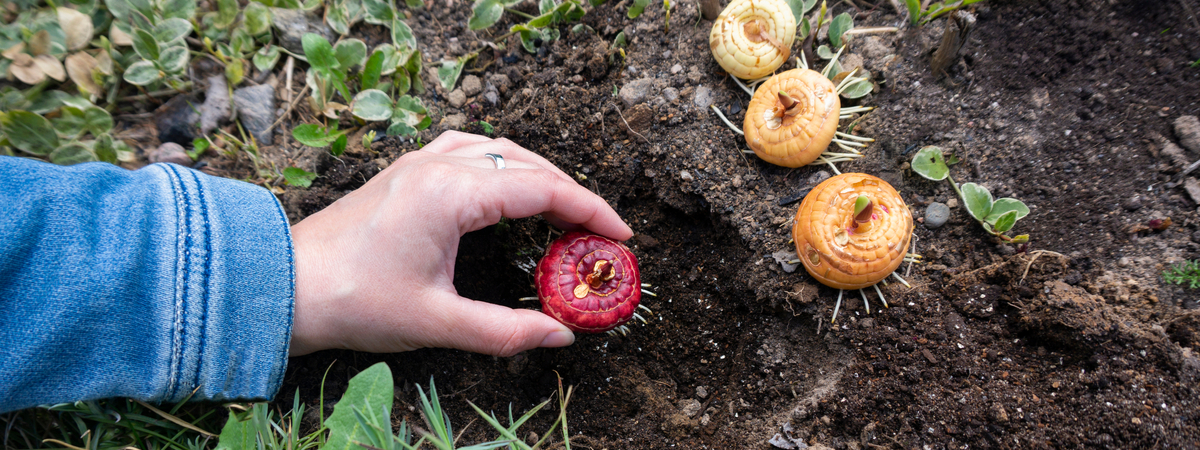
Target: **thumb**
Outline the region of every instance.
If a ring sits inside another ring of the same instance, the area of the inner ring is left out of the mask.
[[[434,341],[427,344],[432,347],[454,348],[479,353],[508,357],[529,349],[541,347],[564,347],[574,343],[574,334],[558,321],[538,311],[526,309],[514,309],[494,304],[469,299],[444,291],[446,298],[438,302],[441,310],[435,318],[439,323],[431,329],[441,330],[430,337]]]

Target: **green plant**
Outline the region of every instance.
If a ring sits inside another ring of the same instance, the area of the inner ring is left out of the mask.
[[[1200,259],[1196,260],[1185,260],[1169,268],[1163,272],[1163,277],[1166,282],[1182,285],[1186,283],[1190,289],[1195,289],[1200,288]]]
[[[929,0],[905,0],[909,15],[910,24],[914,26],[920,26],[925,24],[940,16],[972,4],[979,2],[983,0],[961,0],[929,3]]]
[[[347,131],[339,131],[336,121],[327,126],[323,126],[316,124],[305,124],[299,125],[292,130],[293,138],[305,145],[317,148],[331,147],[331,153],[335,156],[340,156],[344,151],[347,144]]]
[[[140,59],[125,67],[123,78],[129,83],[140,86],[145,86],[163,82],[176,89],[181,89],[190,58],[185,38],[194,31],[192,21],[196,8],[196,0],[165,0],[161,1],[139,0],[105,0],[109,11],[114,17],[113,27],[127,36],[136,54]]]
[[[470,29],[477,30],[489,27],[498,22],[503,12],[507,11],[528,19],[527,23],[514,25],[510,29],[510,34],[518,34],[525,49],[531,53],[536,53],[538,41],[547,42],[557,40],[560,36],[559,30],[554,25],[577,21],[584,16],[586,12],[577,0],[566,0],[561,3],[557,0],[538,0],[539,16],[533,16],[508,8],[518,3],[520,0],[477,0],[473,7],[473,13],[469,23]],[[649,4],[649,0],[636,0],[645,3],[642,7]]]
[[[113,125],[112,117],[105,109],[95,106],[85,99],[56,91],[39,93],[32,89],[24,94],[14,90],[4,90],[0,102],[4,104],[0,114],[0,150],[0,154],[13,154],[41,158],[57,164],[66,165],[95,161],[117,162],[121,154],[127,154],[129,150],[123,142],[113,139],[111,132]],[[51,115],[54,119],[48,119],[42,114]]]
[[[1009,243],[1024,243],[1029,241],[1029,235],[1010,237],[1004,234],[1012,229],[1016,222],[1029,214],[1030,210],[1022,201],[1012,198],[994,199],[988,189],[975,183],[966,183],[960,186],[950,177],[948,164],[940,148],[935,146],[926,146],[915,155],[911,164],[913,171],[925,178],[936,181],[948,180],[958,196],[961,198],[971,217],[978,221],[986,231]],[[957,162],[954,157],[949,164]]]
[[[860,68],[853,71],[844,71],[837,59],[845,47],[845,34],[854,28],[853,17],[848,13],[842,13],[830,20],[828,30],[829,45],[820,45],[815,48],[815,56],[829,61],[821,72],[836,85],[842,87],[838,94],[845,99],[858,99],[870,93],[874,87],[870,80],[872,76],[866,69]],[[815,44],[816,34],[813,30],[819,30],[824,24],[826,15],[828,11],[826,3],[822,1],[820,10],[810,19],[804,16],[816,6],[816,0],[789,0],[789,5],[792,9],[798,23],[797,34],[802,39],[801,50],[805,65],[811,65],[810,61],[814,55],[812,51]],[[850,78],[843,87],[843,80]],[[832,51],[837,48],[837,52]]]

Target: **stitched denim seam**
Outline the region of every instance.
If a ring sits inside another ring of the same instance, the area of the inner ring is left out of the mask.
[[[203,368],[202,363],[205,356],[204,351],[206,342],[207,322],[207,315],[211,289],[206,285],[211,281],[212,245],[212,231],[209,219],[204,187],[199,177],[192,171],[190,174],[196,182],[199,198],[200,210],[203,220],[205,249],[204,256],[204,268],[202,282],[206,288],[202,294],[202,300],[199,319],[200,326],[197,368],[192,386],[198,386]]]
[[[186,281],[181,289],[179,282],[179,273],[182,267],[186,267],[186,260],[181,264],[180,259],[186,247],[180,248],[180,242],[186,240],[177,238],[186,235],[186,216],[181,210],[180,199],[185,197],[183,184],[176,172],[166,167],[157,167],[167,176],[172,188],[172,203],[175,209],[177,239],[175,241],[175,253],[172,259],[175,264],[172,279],[176,287],[172,293],[175,298],[175,315],[172,330],[171,361],[168,371],[168,382],[165,390],[166,398],[171,398],[178,387],[179,379],[177,375],[181,370],[183,354],[181,350],[183,345],[183,331],[184,297],[180,291],[186,292]]]
[[[187,316],[187,303],[189,298],[191,267],[191,253],[192,235],[191,218],[192,208],[189,193],[185,189],[181,196],[184,201],[185,214],[184,221],[185,232],[184,236],[185,240],[184,259],[185,263],[184,272],[183,297],[180,310],[181,323],[186,326]],[[179,352],[181,362],[178,366],[173,376],[178,380],[182,380],[184,367],[182,359],[187,356],[187,338],[180,333],[182,337]],[[181,176],[175,168],[166,163],[165,166],[181,180],[181,186],[185,186]],[[174,399],[181,385],[176,385],[169,393],[168,398]]]
[[[268,194],[275,200],[276,210],[283,226],[284,235],[287,245],[287,253],[289,268],[287,318],[285,326],[285,341],[283,347],[282,364],[271,381],[271,385],[277,389],[282,385],[288,359],[288,352],[290,348],[290,341],[292,333],[294,317],[295,279],[295,269],[294,246],[290,230],[290,224],[279,200],[272,194]]]

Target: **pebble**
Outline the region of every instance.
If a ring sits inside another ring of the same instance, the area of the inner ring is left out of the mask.
[[[673,74],[677,74],[683,71],[683,66],[680,64],[676,64],[671,67],[670,72]]]
[[[1189,177],[1184,183],[1184,187],[1189,196],[1195,203],[1200,204],[1200,183],[1193,177]]]
[[[831,174],[827,171],[821,170],[809,176],[807,180],[808,186],[814,187],[818,184],[831,177]]]
[[[195,108],[198,104],[194,98],[186,95],[177,95],[155,111],[155,122],[158,133],[159,142],[172,142],[182,145],[191,145],[192,141],[198,136],[198,129],[196,125],[200,118]]]
[[[705,86],[698,86],[696,89],[693,101],[694,105],[700,108],[707,108],[713,104],[715,100],[715,95],[711,89]]]
[[[494,85],[498,89],[501,94],[507,93],[508,89],[512,87],[512,82],[508,75],[502,74],[495,74],[487,76],[488,83]]]
[[[241,88],[234,91],[233,101],[237,111],[238,119],[249,133],[253,135],[259,145],[273,145],[273,134],[268,131],[275,119],[276,104],[275,99],[275,90],[271,85],[263,84],[255,86]]]
[[[322,36],[330,42],[337,40],[334,31],[325,24],[321,15],[296,9],[276,8],[270,8],[271,16],[271,25],[280,33],[276,36],[281,46],[294,53],[304,55],[302,37],[308,33],[315,33]]]
[[[707,397],[708,395],[708,391],[706,387],[704,386],[698,386],[696,389],[696,396],[702,399]]]
[[[192,159],[186,153],[184,149],[181,145],[171,142],[167,142],[162,144],[154,150],[148,152],[147,156],[150,163],[171,163],[187,167],[190,167],[193,163]]]
[[[200,108],[200,130],[202,135],[208,135],[221,123],[230,118],[231,112],[231,101],[225,76],[221,74],[209,77],[204,102]]]
[[[1141,195],[1135,195],[1122,202],[1122,207],[1130,212],[1135,212],[1143,207],[1143,199]]]
[[[679,174],[680,178],[685,181],[690,181],[694,180],[694,178],[688,171],[684,170],[683,170],[679,172]]]
[[[1128,267],[1131,263],[1131,262],[1130,258],[1126,257],[1122,257],[1117,261],[1118,266],[1124,268],[1124,267]]]
[[[457,114],[447,115],[443,121],[443,124],[447,130],[460,130],[466,123],[468,117],[464,114],[459,113]]]
[[[958,197],[954,197],[950,199],[946,202],[946,206],[950,208],[954,208],[958,207],[959,202],[957,198]]]
[[[1200,120],[1195,116],[1181,116],[1174,121],[1174,131],[1182,146],[1194,152],[1200,152]]]
[[[950,208],[945,204],[933,202],[926,208],[924,225],[930,229],[936,229],[942,226],[948,221],[950,214]]]
[[[467,96],[473,96],[479,94],[482,90],[482,84],[480,78],[474,75],[468,75],[463,78],[461,87]]]
[[[654,83],[653,78],[643,78],[625,84],[619,91],[619,96],[627,109],[642,102],[651,95]]]
[[[461,108],[467,102],[467,97],[461,88],[453,91],[449,93],[447,97],[451,106],[457,108]]]
[[[676,102],[679,98],[679,94],[678,90],[672,87],[668,87],[663,90],[663,96],[666,100],[670,102]]]

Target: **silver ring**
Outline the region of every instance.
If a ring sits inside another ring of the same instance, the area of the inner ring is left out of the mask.
[[[485,156],[491,158],[495,164],[496,169],[504,169],[506,166],[505,161],[503,156],[499,154],[490,153],[486,153]]]

